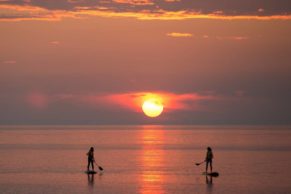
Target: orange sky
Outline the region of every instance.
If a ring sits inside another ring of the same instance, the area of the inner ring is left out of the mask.
[[[196,4],[183,1],[120,0],[99,2],[82,0],[78,1],[35,1],[0,1],[0,124],[291,124],[291,105],[289,101],[291,94],[291,55],[291,14],[291,6],[281,1],[268,1],[265,5],[253,0],[248,4],[241,1],[233,2],[226,6],[206,1],[197,1]],[[146,117],[136,103],[138,96],[149,93],[158,94],[164,98],[165,108],[161,116],[153,119]]]

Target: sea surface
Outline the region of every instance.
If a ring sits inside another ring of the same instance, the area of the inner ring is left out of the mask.
[[[191,193],[259,194],[291,193],[291,127],[261,126],[128,126],[1,126],[0,131],[0,193],[33,194],[49,193],[53,194],[96,193],[128,194],[132,193],[151,194],[159,194],[174,193],[178,194]],[[219,172],[220,176],[212,178],[201,174],[205,171],[205,165],[196,166],[194,163],[204,161],[207,146],[212,147],[214,155],[213,170]],[[105,170],[91,176],[84,173],[87,163],[86,153],[92,145],[95,149],[95,157],[98,164]]]

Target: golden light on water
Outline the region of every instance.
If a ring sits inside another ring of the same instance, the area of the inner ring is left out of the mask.
[[[141,160],[143,168],[141,178],[141,188],[140,193],[143,194],[161,194],[165,193],[165,191],[163,187],[163,183],[165,178],[160,169],[164,162],[164,154],[165,154],[163,149],[159,149],[159,144],[160,146],[163,142],[164,138],[164,132],[160,130],[146,129],[145,128],[142,132],[143,150],[141,158]]]

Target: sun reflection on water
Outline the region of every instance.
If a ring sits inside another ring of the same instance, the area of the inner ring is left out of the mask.
[[[161,168],[163,167],[164,159],[164,151],[162,148],[164,141],[164,130],[156,130],[153,128],[145,128],[141,133],[143,145],[143,149],[141,157],[142,171],[141,179],[141,183],[140,194],[161,194],[165,193],[163,186],[164,178]]]

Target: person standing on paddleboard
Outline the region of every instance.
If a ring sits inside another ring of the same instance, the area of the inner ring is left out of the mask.
[[[212,149],[209,147],[207,147],[207,151],[205,160],[206,164],[206,174],[208,171],[208,164],[210,167],[210,173],[212,173],[212,162],[213,156]]]
[[[88,158],[88,162],[87,169],[89,171],[90,164],[91,165],[93,172],[94,170],[94,160],[95,162],[94,155],[94,149],[92,146],[87,154]]]

